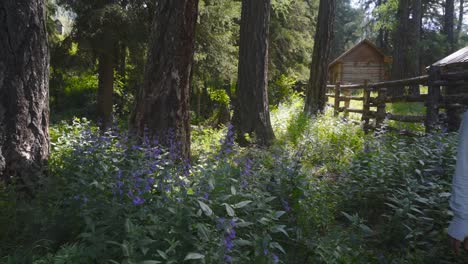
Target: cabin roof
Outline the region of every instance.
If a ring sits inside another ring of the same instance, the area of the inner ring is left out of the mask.
[[[443,67],[454,64],[461,64],[468,63],[468,47],[465,47],[436,62],[431,66],[434,66]]]
[[[379,49],[370,41],[368,39],[364,39],[348,50],[339,56],[329,64],[329,67],[333,67],[332,66],[337,63],[352,52],[362,45],[367,45],[377,52],[377,53],[383,57],[385,57],[385,54]]]

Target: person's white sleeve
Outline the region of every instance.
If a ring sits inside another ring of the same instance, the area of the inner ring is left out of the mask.
[[[453,176],[452,193],[450,204],[451,208],[454,214],[454,217],[448,229],[448,234],[452,237],[460,241],[466,240],[464,239],[468,237],[468,111],[464,113],[460,131],[460,138],[457,153],[457,159],[454,178]]]

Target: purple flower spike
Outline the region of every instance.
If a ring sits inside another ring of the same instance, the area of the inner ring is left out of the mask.
[[[272,254],[273,261],[274,263],[278,263],[279,262],[279,258],[276,254]]]
[[[229,238],[225,238],[224,243],[226,250],[228,251],[232,250],[233,246],[234,246],[232,240]]]
[[[146,201],[142,198],[137,196],[133,199],[133,204],[136,205],[140,205],[144,203]]]

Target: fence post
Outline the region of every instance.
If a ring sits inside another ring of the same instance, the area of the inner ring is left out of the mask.
[[[345,109],[349,109],[350,107],[350,99],[346,99],[344,100],[345,104],[344,105]],[[343,94],[345,95],[343,96],[351,96],[351,91],[349,90],[345,90]],[[347,118],[349,117],[349,112],[345,111],[344,117]]]
[[[340,111],[340,105],[341,87],[340,82],[336,82],[335,87],[335,93],[334,110],[334,116],[338,116]]]
[[[369,129],[370,109],[370,101],[371,91],[372,89],[368,87],[368,80],[365,80],[364,84],[363,107],[363,112],[362,116],[363,128],[365,132],[366,133],[367,133]]]
[[[434,82],[439,79],[439,72],[437,67],[432,66],[429,70],[428,89],[428,94],[426,104],[426,118],[425,123],[426,129],[426,133],[431,133],[436,126],[439,120],[439,106],[440,94],[441,94],[440,90],[440,86],[435,85]]]
[[[381,88],[378,90],[377,105],[376,124],[376,129],[377,129],[381,128],[382,124],[385,119],[386,115],[386,107],[387,89],[385,88]]]

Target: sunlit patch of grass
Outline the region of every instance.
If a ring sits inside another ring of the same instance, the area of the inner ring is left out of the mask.
[[[288,100],[279,104],[277,108],[273,109],[270,113],[272,126],[277,139],[281,140],[285,139],[288,126],[290,122],[293,117],[298,115],[302,112],[304,104],[304,100],[298,95],[292,95]]]
[[[426,108],[424,102],[412,103],[401,102],[399,103],[386,103],[386,112],[397,115],[426,116]],[[400,130],[410,130],[420,132],[424,131],[424,125],[421,123],[407,123],[389,120],[386,123],[387,125]],[[363,110],[363,101],[353,100],[349,100],[349,108],[354,109]],[[349,113],[348,118],[358,121],[362,120],[362,114],[354,113]],[[362,91],[358,90],[347,93],[350,95],[362,97],[363,95]],[[427,86],[420,86],[420,94],[427,94],[428,90]],[[335,102],[335,98],[329,96],[328,101],[329,106],[333,106]],[[372,92],[370,97],[374,98],[378,96],[378,92]],[[342,101],[340,103],[340,107],[344,107],[346,102]],[[371,107],[370,110],[375,111],[378,109],[375,107]],[[330,107],[330,113],[333,114],[333,107]],[[344,116],[344,114],[340,112],[340,116]],[[371,123],[375,122],[375,120],[371,120]]]
[[[207,127],[192,127],[191,134],[191,147],[192,157],[196,160],[202,155],[210,155],[217,151],[221,145],[221,140],[226,134],[226,128],[219,129],[215,129]]]

